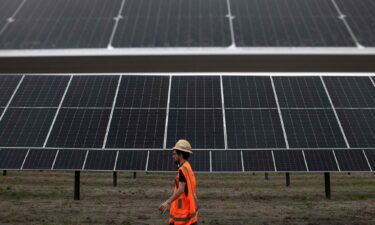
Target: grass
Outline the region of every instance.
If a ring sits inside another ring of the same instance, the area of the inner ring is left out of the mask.
[[[264,174],[197,174],[198,192],[201,207],[199,219],[199,224],[219,225],[230,224],[304,224],[308,225],[335,224],[375,224],[375,174],[367,173],[354,173],[350,175],[343,173],[331,175],[332,195],[332,200],[325,199],[323,174],[295,174],[291,173],[291,187],[285,187],[285,174],[269,174],[269,180],[264,180]],[[112,173],[81,173],[81,201],[73,201],[73,182],[74,174],[70,172],[28,172],[8,171],[7,176],[0,176],[0,224],[120,224],[129,225],[148,224],[152,225],[167,224],[167,215],[160,215],[157,209],[162,202],[169,197],[173,184],[174,174],[152,174],[138,173],[137,178],[133,179],[133,173],[118,173],[118,187],[112,187]]]

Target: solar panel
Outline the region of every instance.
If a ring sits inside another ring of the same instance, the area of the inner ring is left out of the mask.
[[[114,111],[106,147],[113,148],[163,148],[165,124],[166,110],[164,109],[115,109]]]
[[[222,106],[221,96],[220,81],[220,76],[174,76],[172,78],[170,100],[170,107],[173,108],[221,108]]]
[[[15,107],[58,107],[64,92],[67,84],[69,80],[69,76],[25,76],[10,105],[10,106]]]
[[[333,103],[335,107],[363,108],[375,107],[375,90],[373,85],[369,77],[323,77],[324,80]]]
[[[335,160],[334,155],[332,150],[305,150],[304,152],[306,160],[306,161],[309,171],[338,171],[338,167]]]
[[[1,75],[0,78],[0,106],[6,106],[8,103],[17,86],[18,85],[21,78],[21,76],[11,75]],[[0,14],[1,16],[1,12]]]
[[[94,0],[82,0],[78,1],[70,0],[57,0],[53,1],[45,0],[31,0],[25,2],[13,19],[13,22],[9,23],[5,31],[0,37],[0,47],[4,49],[44,49],[53,48],[57,49],[68,48],[102,48],[107,47],[115,22],[113,18],[117,16],[122,0],[110,0],[106,1]],[[10,8],[5,9],[10,11]],[[11,10],[12,13],[16,10]]]
[[[0,123],[0,146],[15,147],[42,147],[47,135],[49,127],[51,126],[55,114],[57,109],[51,108],[8,108],[3,117]]]
[[[225,112],[227,131],[228,148],[232,148],[236,149],[243,148],[285,148],[285,142],[278,112],[276,109],[226,109]]]
[[[191,154],[188,160],[193,170],[194,171],[205,172],[209,172],[210,170],[210,151],[203,150],[201,151],[198,150],[193,152],[192,156]]]
[[[83,166],[84,162],[87,152],[87,150],[79,150],[75,149],[73,150],[67,149],[63,149],[65,150],[59,150],[56,159],[55,163],[52,169],[57,170],[81,170]]]
[[[244,171],[248,171],[252,172],[259,171],[275,171],[273,159],[271,151],[263,150],[252,150],[250,151],[242,151],[244,166]]]
[[[173,147],[176,142],[180,139],[186,139],[190,141],[192,148],[197,149],[217,149],[224,148],[223,120],[222,113],[222,109],[169,109],[169,117],[167,135],[167,147],[169,148]]]
[[[6,20],[10,17],[11,17],[13,13],[19,6],[22,2],[24,0],[1,0],[1,4],[2,6],[0,9],[0,20]]]
[[[339,109],[336,110],[350,146],[351,147],[365,147],[363,148],[375,147],[375,109]]]
[[[231,0],[232,11],[235,18],[233,22],[235,37],[237,46],[354,46],[355,44],[352,39],[344,24],[338,17],[339,15],[331,1],[321,0],[304,0],[300,1],[288,0],[281,1],[275,0]]]
[[[166,108],[167,106],[168,91],[169,85],[169,76],[122,76],[121,84],[120,86],[116,103],[116,107],[129,107],[162,108]]]
[[[118,76],[74,76],[71,82],[63,102],[62,107],[112,107],[114,97],[119,78]]]
[[[283,109],[282,114],[289,145],[292,148],[334,148],[347,147],[335,116],[332,110],[328,109]]]
[[[241,172],[244,170],[242,169],[241,152],[239,151],[233,150],[231,151],[223,150],[221,151],[212,151],[212,171],[215,172],[225,171],[236,172]]]
[[[276,108],[276,104],[270,77],[266,76],[262,77],[246,76],[223,76],[222,78],[223,82],[224,102],[226,108]]]
[[[277,171],[283,171],[287,172],[294,171],[307,171],[307,170],[302,151],[294,150],[277,150],[273,151],[275,162],[276,167]]]
[[[27,153],[28,149],[0,149],[0,168],[5,169],[20,169]]]
[[[351,0],[336,0],[337,4],[345,16],[348,23],[351,28],[356,36],[356,37],[361,44],[367,46],[375,46],[375,42],[374,37],[375,33],[373,25],[375,22],[375,15],[374,17],[375,6],[372,0],[363,0],[359,1]]]
[[[230,46],[230,37],[229,22],[226,17],[227,13],[226,0],[220,0],[141,0],[127,0],[122,14],[123,18],[119,22],[116,36],[114,42],[114,47],[178,47],[209,46]]]
[[[115,163],[117,154],[117,151],[109,150],[92,150],[88,152],[84,168],[86,170],[114,170]]]
[[[298,77],[273,77],[273,79],[279,103],[281,108],[313,108],[326,107],[330,108],[331,106],[321,81],[319,77]]]
[[[178,168],[176,163],[173,160],[172,155],[172,151],[168,150],[160,150],[162,151],[156,150],[152,150],[150,151],[149,152],[149,157],[148,162],[147,171],[177,171]]]
[[[103,144],[110,113],[111,109],[69,109],[61,108],[57,117],[54,125],[49,137],[47,144],[48,147],[82,148],[101,148]]]
[[[365,154],[367,158],[372,169],[372,171],[375,171],[375,150],[373,149],[369,150],[364,150],[365,152]]]
[[[53,149],[30,149],[30,150],[24,163],[23,168],[24,169],[47,170],[51,169],[57,152],[57,150]]]
[[[137,171],[144,171],[146,168],[147,159],[148,151],[134,150],[132,151],[119,151],[119,153],[116,165],[116,170]]]
[[[369,171],[370,169],[362,150],[358,150],[347,149],[343,150],[336,150],[334,151],[341,171]]]

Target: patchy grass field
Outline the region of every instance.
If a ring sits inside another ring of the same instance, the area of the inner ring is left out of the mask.
[[[331,174],[332,192],[332,201],[325,200],[323,174],[291,174],[291,187],[285,187],[285,174],[269,174],[269,180],[264,180],[264,174],[198,174],[198,195],[201,206],[199,224],[225,225],[244,224],[304,224],[308,225],[345,224],[375,224],[375,174],[368,173],[364,174],[357,173],[352,175],[342,174]],[[118,173],[118,187],[112,187],[112,173],[81,173],[81,201],[73,201],[73,184],[74,172],[28,172],[8,171],[7,176],[0,176],[0,224],[121,224],[126,225],[133,224],[137,225],[148,224],[152,225],[167,224],[167,215],[160,215],[156,208],[168,197],[172,189],[174,174],[152,174],[138,173],[137,178],[133,179],[133,173]]]

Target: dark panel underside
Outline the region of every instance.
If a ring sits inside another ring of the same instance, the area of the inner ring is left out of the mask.
[[[243,156],[244,168],[245,171],[251,171],[249,172],[256,171],[275,171],[273,159],[271,151],[261,150],[253,150],[249,151],[242,151]]]
[[[337,163],[336,163],[332,150],[305,150],[304,152],[309,171],[338,171]]]
[[[38,170],[46,169],[48,170],[52,168],[53,163],[57,152],[57,150],[51,149],[30,149],[29,153],[24,164],[23,169],[40,169]]]
[[[116,170],[130,170],[139,171],[143,171],[146,169],[147,155],[147,151],[135,150],[137,151],[124,151],[120,150],[119,153],[117,162],[116,166]]]
[[[77,170],[81,170],[83,166],[84,162],[87,152],[86,150],[59,150],[53,169],[60,169],[65,170],[63,169],[71,170],[75,169]]]
[[[307,171],[306,167],[302,152],[303,151],[293,150],[275,150],[274,152],[273,150],[275,161],[277,171]]]
[[[369,171],[370,169],[364,155],[362,150],[353,150],[347,149],[345,150],[335,150],[335,154],[341,171]]]
[[[0,168],[3,169],[20,169],[24,160],[28,150],[26,149],[1,149],[0,152]]]
[[[93,150],[88,153],[84,169],[87,170],[114,170],[115,161],[116,159],[117,151],[107,150]]]

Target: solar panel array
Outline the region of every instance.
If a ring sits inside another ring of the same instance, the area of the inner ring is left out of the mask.
[[[230,46],[245,47],[270,47],[274,46],[319,47],[371,47],[375,46],[375,30],[373,26],[375,19],[375,3],[371,0],[297,0],[162,0],[108,0],[104,1],[96,0],[0,0],[0,49],[54,49],[77,48],[92,48],[99,49],[153,47],[226,47]]]
[[[0,75],[0,169],[73,170],[175,171],[176,167],[172,159],[170,150],[177,140],[183,138],[190,141],[195,150],[190,161],[197,172],[294,171],[373,171],[375,166],[375,78],[362,76],[350,77],[308,76],[182,75],[78,75]]]

